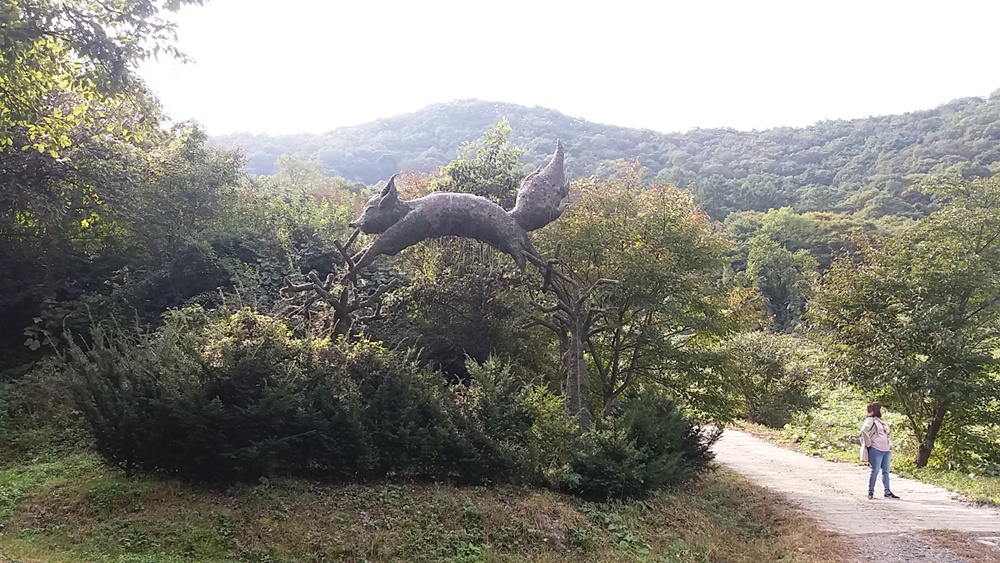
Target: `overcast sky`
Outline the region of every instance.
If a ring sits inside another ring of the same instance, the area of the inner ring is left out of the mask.
[[[763,128],[808,125],[823,119],[852,118],[928,109],[959,97],[986,96],[1000,88],[999,40],[1000,3],[994,0],[904,1],[716,1],[700,0],[583,2],[523,1],[209,0],[204,7],[187,7],[178,14],[180,48],[195,60],[185,66],[171,60],[145,64],[140,70],[174,119],[196,118],[213,134],[243,131],[272,133],[317,133],[417,110],[432,103],[472,98],[546,107],[595,122],[673,132],[699,127]]]

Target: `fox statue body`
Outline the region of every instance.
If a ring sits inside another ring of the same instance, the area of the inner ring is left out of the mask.
[[[382,192],[367,202],[361,216],[350,224],[367,233],[380,235],[373,244],[354,257],[358,269],[366,266],[379,255],[393,255],[410,246],[426,239],[447,236],[469,237],[485,242],[510,255],[520,267],[524,266],[524,249],[527,242],[525,233],[509,215],[497,204],[483,197],[462,193],[435,193],[413,200],[399,200],[393,179]]]
[[[380,234],[376,241],[353,257],[358,269],[368,266],[378,255],[394,255],[406,248],[426,239],[447,236],[455,236],[473,238],[491,245],[512,257],[520,269],[524,268],[526,252],[535,252],[526,232],[540,228],[558,217],[562,211],[561,202],[569,192],[563,175],[563,152],[561,144],[557,142],[556,151],[547,165],[526,177],[519,188],[515,208],[508,212],[491,200],[471,194],[446,192],[434,193],[412,200],[399,199],[393,176],[381,192],[366,202],[361,215],[349,225],[369,234]]]

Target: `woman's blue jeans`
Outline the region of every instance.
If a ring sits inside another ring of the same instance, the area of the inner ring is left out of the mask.
[[[885,492],[890,492],[889,470],[890,466],[890,452],[878,450],[869,446],[868,451],[871,468],[868,491],[872,494],[880,468],[882,473],[882,480]]]

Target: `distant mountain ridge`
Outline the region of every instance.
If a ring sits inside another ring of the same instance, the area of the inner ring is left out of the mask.
[[[788,204],[800,210],[869,210],[874,214],[921,214],[920,203],[904,189],[921,174],[962,174],[968,177],[1000,173],[1000,89],[988,98],[962,98],[925,111],[850,120],[823,121],[808,127],[745,131],[729,129],[699,129],[673,134],[593,123],[546,108],[472,100],[431,105],[419,111],[315,135],[310,134],[275,136],[240,133],[212,137],[212,144],[241,148],[248,158],[247,171],[256,174],[274,174],[278,157],[288,152],[319,161],[327,174],[373,184],[403,169],[429,173],[456,157],[456,148],[479,137],[502,117],[509,120],[512,130],[510,142],[525,149],[525,163],[532,166],[542,163],[558,138],[566,145],[568,175],[573,178],[596,172],[605,162],[621,159],[636,159],[659,178],[693,189],[706,211],[720,219],[733,210],[763,210]]]

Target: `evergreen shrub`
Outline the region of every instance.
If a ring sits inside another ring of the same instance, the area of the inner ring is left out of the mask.
[[[294,337],[282,321],[245,309],[216,319],[195,307],[173,312],[155,333],[137,334],[115,328],[96,328],[88,346],[72,344],[69,364],[74,375],[73,394],[92,429],[98,451],[110,462],[127,468],[175,473],[210,480],[247,480],[274,474],[316,474],[345,478],[400,474],[455,478],[478,482],[533,478],[539,467],[526,459],[544,458],[534,434],[549,432],[537,429],[525,393],[503,365],[493,360],[480,370],[471,386],[449,385],[441,373],[418,367],[407,354],[391,351],[373,342]]]
[[[720,435],[721,431],[705,429],[686,417],[675,402],[663,396],[651,393],[643,393],[621,402],[613,413],[592,430],[580,436],[580,443],[561,478],[564,489],[590,500],[641,498],[661,489],[679,486],[707,471],[714,456],[710,449]]]

